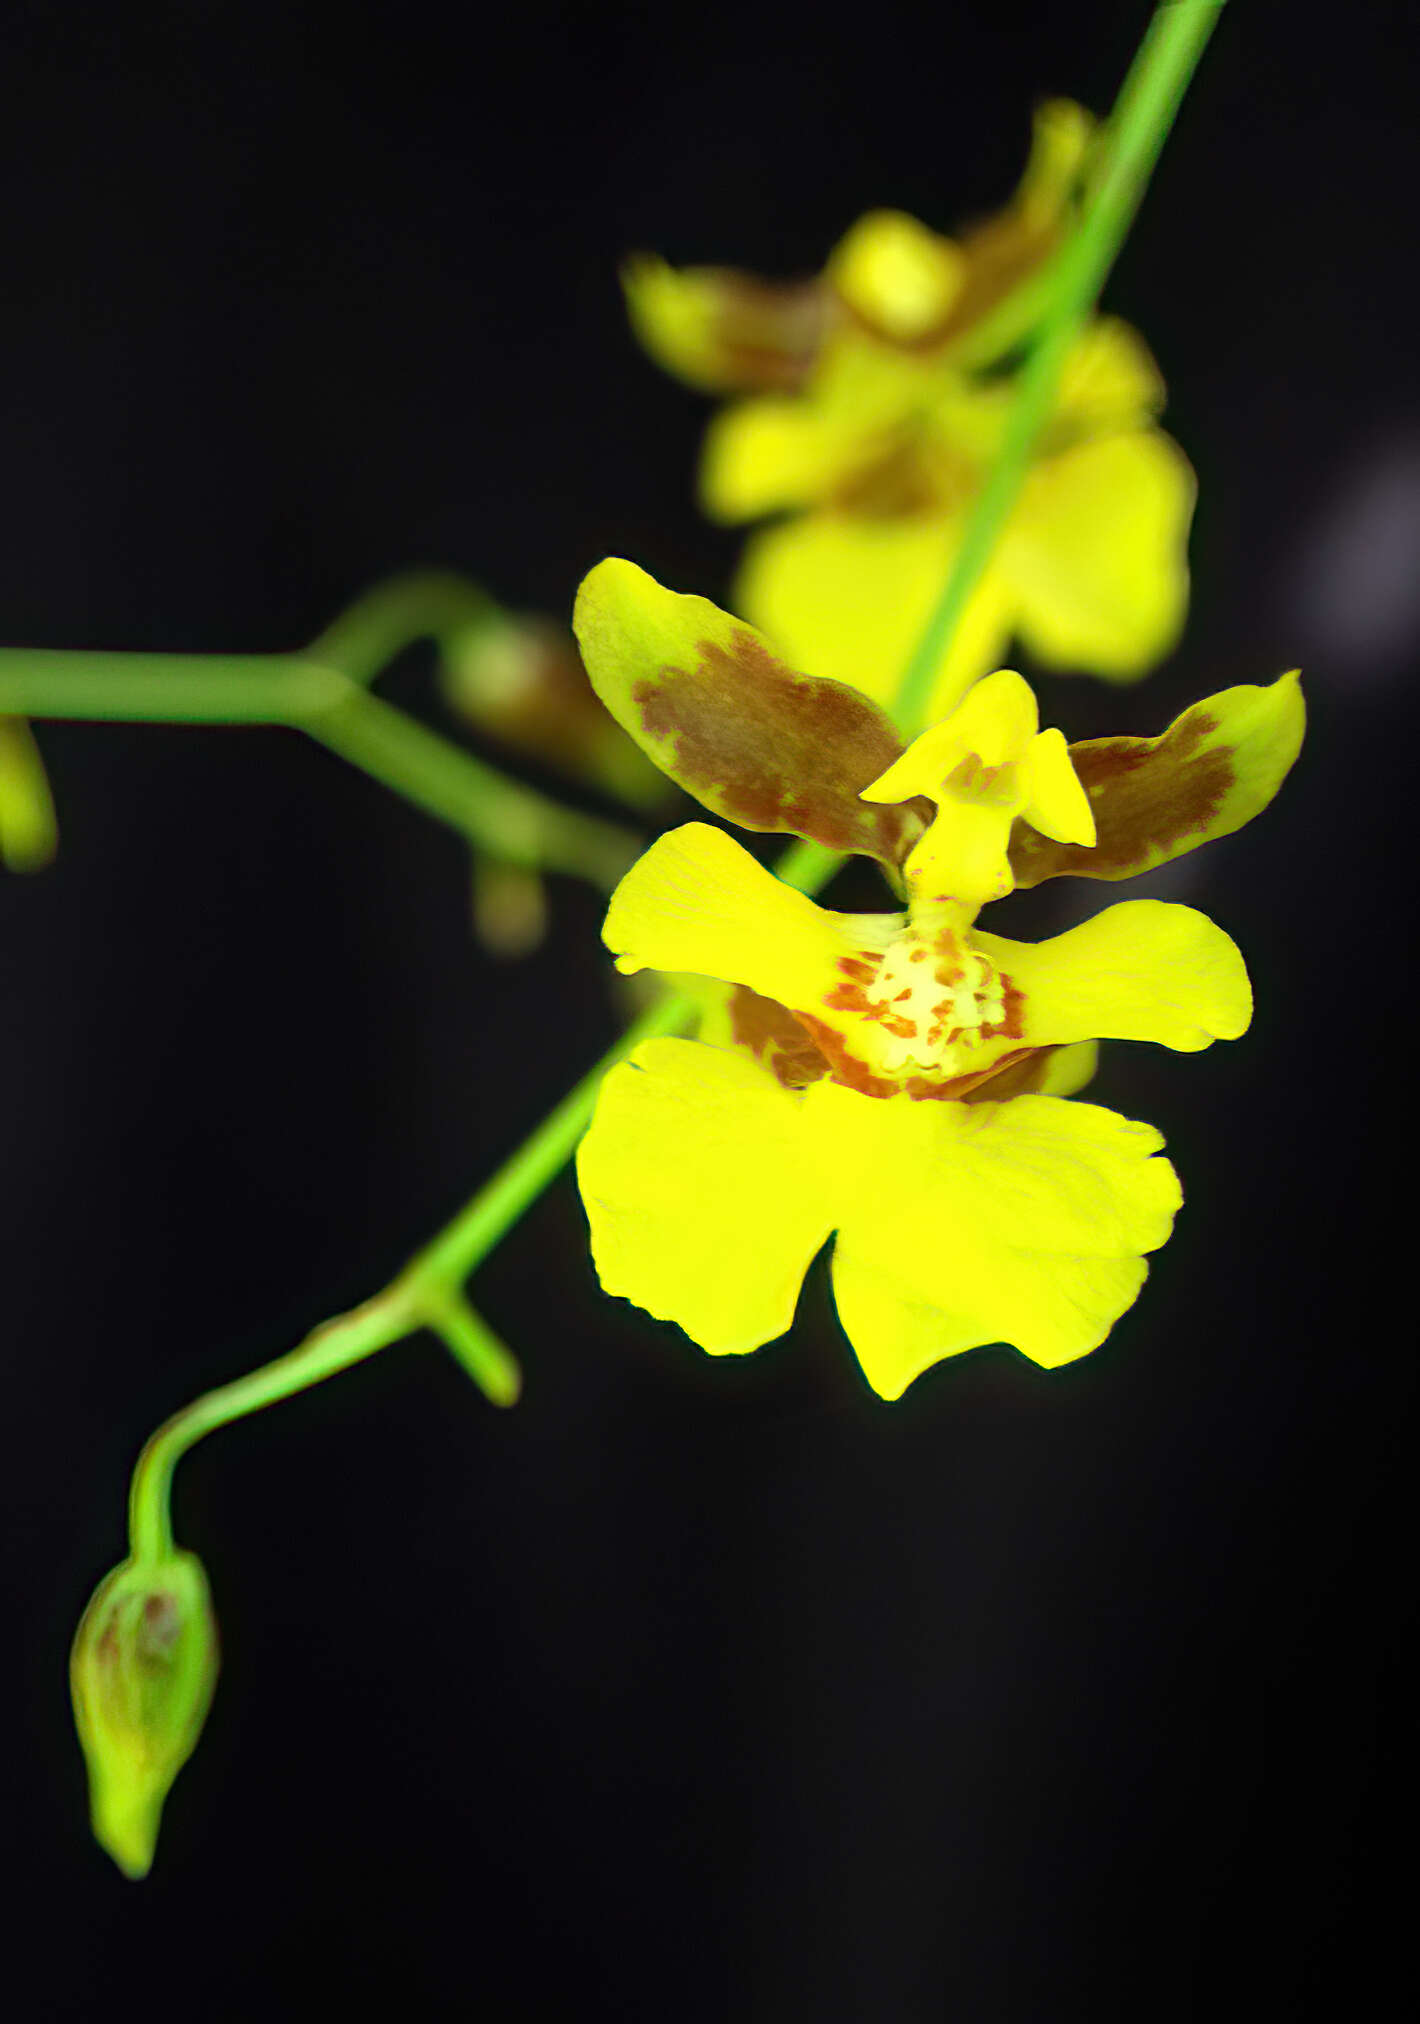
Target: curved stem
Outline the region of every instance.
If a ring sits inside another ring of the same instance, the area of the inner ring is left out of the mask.
[[[317,707],[304,707],[291,720],[308,735],[373,778],[460,832],[475,847],[524,867],[581,875],[608,892],[643,848],[643,839],[619,824],[572,809],[514,780],[342,675],[329,670],[330,691]]]
[[[482,627],[499,617],[499,606],[479,586],[451,572],[419,571],[392,578],[364,593],[319,634],[306,651],[308,658],[339,670],[355,683],[368,684],[404,649],[419,639],[430,638],[443,642],[460,633]]]
[[[291,1351],[256,1370],[197,1399],[170,1418],[147,1442],[135,1467],[128,1504],[132,1557],[151,1561],[171,1554],[170,1491],[176,1462],[205,1435],[336,1374],[425,1326],[437,1333],[494,1404],[511,1405],[522,1382],[517,1362],[462,1296],[461,1283],[569,1160],[585,1127],[605,1073],[644,1040],[680,1030],[693,1019],[696,1008],[691,1000],[669,994],[643,1013],[443,1230],[380,1292],[351,1311],[322,1323]]]
[[[208,1432],[306,1388],[409,1334],[418,1324],[389,1289],[366,1304],[317,1327],[296,1348],[273,1362],[201,1397],[170,1418],[147,1442],[135,1467],[130,1490],[129,1519],[132,1557],[140,1561],[160,1560],[171,1556],[170,1491],[173,1472],[182,1455]]]
[[[200,1398],[174,1416],[147,1442],[135,1470],[130,1496],[130,1526],[133,1557],[157,1557],[171,1549],[169,1501],[172,1472],[182,1455],[209,1432],[302,1390],[426,1326],[439,1336],[494,1404],[511,1405],[522,1384],[517,1362],[461,1294],[462,1284],[570,1160],[590,1118],[604,1075],[647,1040],[679,1033],[694,1022],[698,1007],[684,995],[667,993],[644,1011],[431,1242],[424,1247],[384,1290],[354,1310],[321,1325],[293,1350],[251,1374]],[[843,860],[819,845],[800,842],[781,859],[779,874],[809,893],[821,889]]]
[[[1051,267],[1049,302],[1012,403],[1000,449],[968,517],[951,568],[898,691],[895,716],[908,733],[919,727],[928,707],[942,657],[984,569],[1024,480],[1034,442],[1054,403],[1063,365],[1085,322],[1125,238],[1181,99],[1218,17],[1224,0],[1165,0],[1155,12],[1118,97],[1110,123],[1102,169],[1088,197],[1077,228]]]
[[[403,1276],[404,1283],[457,1284],[463,1280],[532,1204],[571,1157],[584,1130],[605,1073],[646,1040],[676,1033],[692,1022],[697,1009],[693,1001],[678,994],[666,994],[639,1017],[597,1063],[574,1086],[436,1238],[417,1255]]]

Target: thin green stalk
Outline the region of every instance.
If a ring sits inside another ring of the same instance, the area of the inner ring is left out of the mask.
[[[342,675],[332,675],[340,690],[318,708],[304,708],[295,722],[312,738],[464,835],[477,849],[528,868],[583,876],[609,892],[643,847],[643,840],[619,824],[575,810],[513,780]]]
[[[131,1553],[135,1560],[151,1562],[169,1558],[173,1550],[170,1516],[170,1487],[175,1464],[194,1443],[212,1431],[347,1368],[406,1335],[419,1325],[388,1293],[319,1326],[293,1350],[269,1364],[199,1398],[169,1419],[147,1442],[135,1468],[130,1488],[129,1513]]]
[[[1020,378],[997,457],[969,515],[952,566],[899,689],[895,714],[906,732],[918,728],[926,714],[942,658],[995,545],[1025,477],[1035,439],[1053,407],[1063,367],[1121,247],[1189,81],[1216,22],[1224,0],[1166,0],[1154,14],[1119,95],[1108,127],[1102,167],[1075,230],[1053,264],[1050,303]]]
[[[452,1289],[428,1289],[421,1313],[427,1325],[436,1329],[453,1355],[493,1404],[504,1407],[514,1405],[521,1393],[522,1373],[515,1357],[462,1295]]]
[[[169,1502],[173,1469],[183,1454],[210,1431],[298,1392],[426,1326],[439,1336],[494,1404],[513,1404],[522,1382],[516,1361],[461,1294],[462,1284],[570,1160],[590,1118],[604,1075],[647,1040],[679,1033],[693,1022],[698,1007],[684,995],[667,993],[642,1013],[433,1240],[422,1249],[385,1289],[353,1311],[324,1323],[293,1350],[251,1374],[200,1398],[171,1418],[148,1442],[136,1466],[130,1494],[130,1526],[133,1557],[158,1557],[171,1549]],[[781,860],[780,873],[808,893],[820,890],[843,860],[815,843],[798,843]]]
[[[329,700],[334,674],[293,655],[202,655],[5,648],[0,649],[0,713],[52,719],[210,724],[286,725],[294,713]]]
[[[637,835],[616,823],[569,808],[510,778],[376,696],[344,670],[303,655],[203,656],[4,649],[0,651],[0,716],[111,721],[280,726],[298,729],[461,834],[476,848],[529,867],[582,875],[608,891],[643,847]],[[355,660],[364,674],[373,648],[373,634],[363,634]],[[416,635],[405,626],[399,645]],[[356,650],[354,637],[347,637],[344,650]]]
[[[521,1377],[515,1360],[463,1297],[460,1284],[566,1164],[583,1132],[605,1073],[644,1040],[678,1031],[695,1016],[691,1000],[667,995],[642,1014],[433,1241],[383,1290],[358,1307],[317,1327],[294,1349],[257,1370],[199,1398],[170,1418],[147,1442],[134,1469],[129,1502],[131,1551],[135,1559],[158,1560],[171,1553],[170,1491],[174,1468],[182,1456],[209,1432],[295,1394],[427,1326],[441,1338],[495,1404],[510,1405],[518,1395]]]
[[[694,1002],[678,994],[667,994],[642,1013],[601,1059],[574,1086],[440,1234],[416,1256],[401,1278],[404,1285],[456,1285],[462,1281],[537,1199],[570,1158],[584,1130],[605,1074],[646,1040],[680,1032],[696,1015]]]
[[[423,638],[447,643],[460,634],[483,628],[500,617],[499,607],[480,587],[451,572],[421,571],[395,577],[373,587],[348,607],[307,647],[307,658],[338,669],[351,680],[367,685],[406,647]]]

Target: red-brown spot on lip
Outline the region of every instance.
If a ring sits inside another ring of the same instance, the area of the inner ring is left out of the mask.
[[[857,982],[868,983],[877,974],[878,962],[873,957],[843,957],[838,960],[837,968],[849,979]]]
[[[1013,760],[988,767],[976,752],[970,750],[962,757],[944,783],[945,789],[962,801],[989,806],[1003,806],[1014,800],[1019,790],[1019,769]]]
[[[796,674],[775,658],[755,635],[746,629],[735,632],[730,648],[705,639],[698,644],[699,661],[692,671],[670,666],[635,684],[631,693],[643,735],[675,779],[713,808],[752,830],[797,832],[835,850],[860,852],[900,864],[931,815],[925,804],[869,804],[859,798],[861,791],[901,754],[902,744],[885,712],[847,684]]]
[[[1006,1037],[1013,1038],[1023,1038],[1024,1022],[1025,993],[1013,984],[1007,974],[997,972],[1004,999],[1002,1018],[998,1021],[980,1028],[984,1038]]]
[[[876,1098],[886,1098],[898,1093],[901,1085],[889,1079],[875,1076],[865,1064],[852,1055],[843,1036],[826,1023],[806,1013],[796,1012],[795,1016],[828,1061],[833,1080],[861,1094]]]

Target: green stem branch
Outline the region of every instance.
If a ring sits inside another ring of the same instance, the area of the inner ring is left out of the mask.
[[[129,1498],[131,1552],[136,1560],[159,1560],[172,1552],[170,1493],[176,1462],[207,1433],[306,1389],[426,1326],[436,1332],[495,1405],[513,1404],[521,1386],[517,1363],[464,1298],[460,1285],[569,1160],[584,1129],[604,1074],[645,1040],[681,1030],[695,1014],[692,1002],[667,995],[642,1014],[441,1232],[382,1291],[353,1310],[321,1324],[288,1354],[199,1398],[170,1418],[149,1440],[136,1463]]]
[[[310,659],[337,668],[353,681],[368,685],[407,646],[427,637],[448,646],[461,634],[484,628],[501,617],[497,604],[478,586],[450,572],[420,571],[394,577],[363,594],[314,640],[306,651]]]
[[[419,1323],[405,1313],[388,1290],[371,1301],[316,1328],[293,1350],[271,1363],[197,1399],[167,1421],[147,1442],[135,1468],[130,1489],[129,1512],[131,1553],[135,1560],[151,1562],[169,1558],[173,1549],[170,1515],[170,1486],[175,1465],[184,1453],[206,1434],[349,1367],[411,1332]]]
[[[454,615],[454,599],[413,623],[414,584],[405,584],[397,609],[380,604],[381,592],[372,593],[365,619],[357,624],[348,613],[322,639],[350,657],[354,672],[309,654],[204,656],[0,649],[0,716],[116,721],[275,726],[298,729],[462,835],[474,848],[529,868],[575,874],[609,891],[641,849],[641,839],[620,825],[567,807],[509,777],[368,691],[376,649],[388,655]],[[464,622],[488,603],[472,591]]]

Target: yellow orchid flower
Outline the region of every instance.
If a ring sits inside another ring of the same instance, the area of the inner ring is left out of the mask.
[[[782,284],[727,267],[675,268],[652,254],[628,260],[622,278],[630,320],[643,346],[665,369],[703,391],[718,394],[799,391],[844,332],[859,331],[890,347],[975,365],[994,360],[1020,338],[1039,307],[1030,287],[1060,243],[1074,213],[1095,129],[1091,114],[1069,100],[1051,100],[1036,109],[1029,157],[1018,192],[1002,211],[952,240],[893,209],[869,212],[847,232],[820,275]]]
[[[622,971],[687,972],[732,987],[697,1039],[649,1041],[607,1077],[577,1164],[600,1280],[716,1354],[746,1352],[788,1329],[806,1267],[831,1236],[837,1312],[871,1386],[893,1399],[935,1361],[978,1344],[1005,1341],[1047,1366],[1094,1349],[1140,1291],[1148,1253],[1165,1242],[1182,1195],[1155,1128],[1069,1098],[1089,1080],[1099,1039],[1145,1039],[1188,1053],[1247,1029],[1252,1000],[1242,957],[1225,933],[1195,909],[1153,900],[1127,901],[1040,945],[980,930],[978,910],[1010,889],[1064,872],[1118,879],[1239,827],[1269,802],[1298,752],[1304,718],[1295,676],[1206,698],[1158,739],[1107,739],[1074,746],[1039,726],[1034,695],[1016,672],[993,672],[904,751],[883,714],[852,689],[783,669],[759,637],[703,600],[670,594],[628,562],[605,561],[583,583],[575,620],[590,678],[610,709],[656,761],[719,814],[737,799],[749,826],[826,839],[859,822],[847,846],[882,858],[907,897],[904,909],[878,914],[834,913],[780,882],[724,831],[696,822],[661,837],[628,873],[612,899],[603,934]]]
[[[789,509],[792,516],[752,535],[741,562],[735,601],[792,656],[885,700],[922,632],[1000,440],[1012,392],[1009,382],[969,383],[954,375],[929,387],[921,360],[841,356],[804,396],[739,402],[711,424],[702,477],[705,504],[715,518],[738,519]],[[938,670],[933,709],[942,713],[1019,638],[1038,663],[1126,681],[1141,676],[1172,647],[1182,626],[1188,597],[1187,535],[1196,491],[1191,467],[1175,443],[1153,423],[1164,394],[1157,370],[1138,337],[1120,321],[1102,318],[1082,335],[1066,368],[1054,413],[991,558]]]
[[[1010,376],[991,372],[1039,314],[1048,261],[1073,217],[1093,129],[1088,114],[1065,101],[1038,113],[1030,166],[1015,199],[1000,216],[954,242],[898,212],[872,212],[848,232],[817,282],[778,287],[720,269],[675,270],[643,259],[625,277],[633,324],[659,362],[705,390],[741,394],[711,422],[701,470],[701,501],[712,518],[733,522],[791,515],[750,538],[736,585],[736,603],[793,658],[885,700],[922,631],[999,443],[1014,391]],[[933,709],[943,715],[977,677],[998,665],[1013,637],[1041,664],[1127,682],[1145,674],[1176,642],[1188,600],[1187,536],[1196,488],[1187,458],[1156,425],[1165,389],[1145,345],[1123,322],[1102,318],[1085,329],[1067,365],[1054,414],[993,556],[939,669]]]

